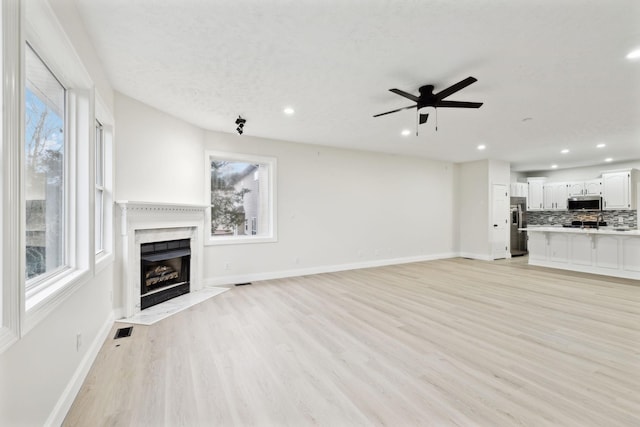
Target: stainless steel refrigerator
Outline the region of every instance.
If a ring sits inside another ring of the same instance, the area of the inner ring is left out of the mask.
[[[527,224],[526,219],[526,198],[522,197],[511,197],[510,201],[511,221],[510,235],[511,255],[513,257],[526,255],[528,253],[527,246],[527,235],[526,231],[520,231],[519,228],[526,228]]]

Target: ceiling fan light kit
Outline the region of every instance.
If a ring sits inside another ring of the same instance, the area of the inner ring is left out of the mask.
[[[405,110],[415,108],[419,110],[425,107],[431,107],[435,108],[437,114],[437,108],[479,108],[484,104],[481,102],[473,102],[446,100],[444,99],[477,81],[477,79],[471,76],[437,93],[433,94],[434,85],[424,85],[419,88],[419,96],[414,95],[398,89],[389,89],[389,91],[415,102],[415,105],[413,105],[397,109],[374,115],[373,117],[377,117]],[[426,123],[428,118],[428,114],[418,114],[418,125]]]

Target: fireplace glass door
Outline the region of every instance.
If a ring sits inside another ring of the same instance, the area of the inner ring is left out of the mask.
[[[186,293],[190,292],[190,260],[191,256],[190,245],[190,239],[146,243],[141,245],[141,310]]]

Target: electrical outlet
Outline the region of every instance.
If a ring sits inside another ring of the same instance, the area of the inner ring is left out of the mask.
[[[618,224],[623,224],[624,222],[624,218],[623,216],[619,216],[618,219]]]
[[[300,259],[299,257],[295,257],[294,260],[294,264],[296,264],[296,265],[300,263]]]
[[[226,270],[230,270],[231,266],[231,262],[228,261],[224,263],[224,269]]]

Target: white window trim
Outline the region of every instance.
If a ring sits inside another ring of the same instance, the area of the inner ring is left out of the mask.
[[[114,180],[113,165],[113,156],[114,120],[104,102],[98,94],[95,95],[95,118],[102,124],[104,139],[104,166],[104,180],[103,184],[104,192],[103,222],[105,227],[103,238],[103,249],[100,253],[95,255],[94,274],[98,273],[114,262],[114,203],[113,184]],[[95,203],[92,203],[92,207],[95,207]]]
[[[0,57],[2,108],[0,151],[1,170],[0,183],[0,203],[1,207],[0,218],[0,251],[2,255],[0,262],[0,354],[19,339],[21,334],[20,322],[23,317],[24,305],[24,272],[22,258],[23,229],[19,227],[21,215],[15,205],[20,198],[21,149],[24,131],[24,122],[21,114],[23,98],[24,79],[20,72],[24,46],[21,34],[20,3],[16,1],[2,1],[0,8],[2,51]]]
[[[94,237],[92,233],[90,209],[93,192],[92,162],[88,161],[92,150],[93,120],[93,101],[92,90],[67,90],[67,135],[65,148],[68,154],[67,160],[66,205],[68,212],[66,225],[67,231],[66,236],[68,240],[66,244],[67,257],[66,268],[42,281],[37,287],[26,292],[24,332],[28,331],[51,312],[72,293],[90,279],[93,260],[95,255],[92,250]]]
[[[212,237],[210,232],[211,216],[211,209],[207,208],[205,214],[204,241],[207,246],[219,245],[242,244],[265,243],[277,242],[277,211],[276,207],[277,187],[276,179],[277,175],[277,159],[273,157],[210,150],[206,150],[204,162],[205,168],[205,205],[211,206],[211,170],[210,161],[211,157],[247,162],[269,164],[268,183],[268,211],[270,218],[270,231],[264,235],[256,236],[249,235],[229,236],[222,236]]]

